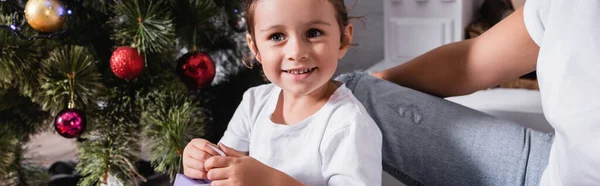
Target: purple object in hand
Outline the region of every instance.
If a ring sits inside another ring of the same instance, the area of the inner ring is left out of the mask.
[[[193,179],[186,176],[182,174],[177,174],[176,177],[174,184],[174,186],[210,186],[210,181],[205,179]]]

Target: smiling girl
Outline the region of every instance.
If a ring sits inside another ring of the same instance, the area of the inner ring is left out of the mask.
[[[194,178],[207,178],[212,181],[212,185],[380,185],[382,172],[381,156],[382,138],[380,130],[361,104],[343,83],[332,80],[340,59],[346,54],[352,40],[353,32],[343,0],[247,0],[248,30],[247,38],[248,44],[256,59],[261,65],[266,77],[273,83],[252,88],[245,92],[243,99],[233,116],[224,135],[220,141],[218,148],[225,152],[226,156],[221,156],[209,146],[216,146],[205,140],[201,139],[192,140],[185,148],[183,162],[185,175]]]

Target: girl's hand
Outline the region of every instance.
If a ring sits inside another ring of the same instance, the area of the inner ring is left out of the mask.
[[[209,147],[208,145],[217,146],[206,140],[197,138],[192,140],[188,143],[184,149],[183,153],[183,157],[184,175],[191,178],[200,179],[207,179],[207,171],[204,164],[206,160],[213,156],[221,156],[216,151]]]
[[[251,157],[247,156],[245,153],[237,151],[219,143],[219,147],[227,156],[215,156],[208,159],[205,163],[205,167],[208,172],[208,179],[212,181],[210,186],[219,186],[224,185],[231,186],[254,186],[289,185],[303,185],[286,174],[268,166]]]

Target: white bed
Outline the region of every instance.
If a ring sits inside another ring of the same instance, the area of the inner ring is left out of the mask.
[[[484,90],[468,95],[448,98],[446,99],[466,106],[489,114],[501,118],[513,121],[526,127],[545,132],[551,132],[554,130],[543,115],[543,110],[541,105],[540,92],[535,90],[499,88],[495,88],[493,89]]]

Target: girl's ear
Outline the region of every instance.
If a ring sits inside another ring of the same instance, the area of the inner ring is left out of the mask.
[[[252,36],[249,34],[247,34],[246,37],[248,45],[253,55],[259,62],[263,61],[261,59],[260,52],[259,54],[258,50],[256,46],[256,43],[252,40]]]
[[[350,23],[346,26],[345,26],[344,31],[342,34],[343,41],[340,43],[341,45],[338,52],[338,59],[342,59],[345,55],[351,45],[353,38],[353,25],[354,24]]]

